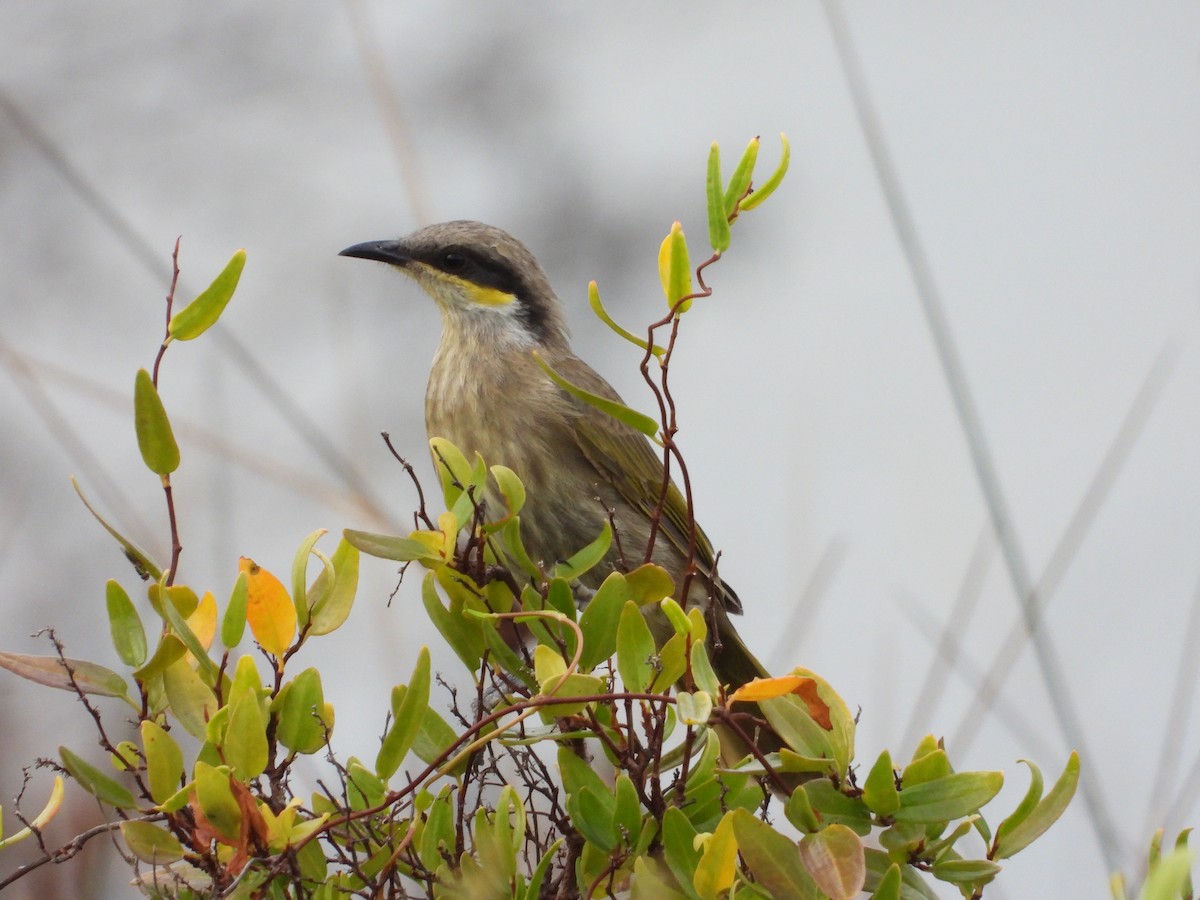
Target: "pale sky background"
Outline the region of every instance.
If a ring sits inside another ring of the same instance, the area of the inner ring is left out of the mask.
[[[988,515],[955,408],[852,103],[826,16],[818,3],[704,4],[265,3],[9,3],[0,8],[0,337],[0,606],[3,650],[47,652],[30,633],[53,623],[71,654],[119,666],[108,639],[102,585],[111,577],[138,588],[129,566],[75,498],[67,476],[161,561],[168,557],[161,490],[139,460],[130,416],[133,372],[154,361],[173,239],[182,234],[183,296],[192,297],[240,245],[248,267],[223,326],[357,472],[366,494],[391,520],[373,519],[216,336],[170,349],[160,383],[184,451],[175,481],[184,546],[180,578],[225,600],[243,554],[282,574],[307,532],[348,528],[405,528],[414,492],[377,435],[386,429],[432,487],[420,406],[439,325],[432,303],[383,267],[336,257],[342,247],[450,218],[480,218],[521,236],[543,262],[567,308],[577,347],[636,407],[649,408],[632,352],[589,314],[585,283],[595,277],[609,310],[631,328],[662,314],[655,251],[672,220],[681,218],[697,256],[704,245],[703,174],[709,142],[720,140],[728,168],[750,136],[761,133],[763,175],[776,163],[779,131],[792,140],[792,170],[776,197],[736,225],[733,249],[711,275],[715,296],[688,315],[673,376],[701,522],[723,552],[722,572],[744,598],[746,638],[778,670],[801,664],[824,674],[862,714],[857,747],[864,771],[884,747],[905,759],[921,733],[943,734],[958,768],[1004,769],[1010,781],[988,818],[996,825],[1028,784],[1017,758],[1032,757],[1052,781],[1070,750],[1028,647],[1001,696],[1027,723],[1022,730],[994,712],[969,736],[960,729],[978,696],[960,672],[985,670],[1020,612],[1001,556],[985,535]],[[1200,731],[1194,706],[1200,535],[1200,4],[1040,2],[848,3],[845,17],[978,410],[1021,550],[1035,579],[1047,565],[1148,377],[1152,401],[1133,413],[1143,422],[1058,580],[1045,621],[1123,869],[1136,876],[1153,828],[1200,824]],[[298,663],[320,666],[337,713],[336,750],[372,758],[391,684],[408,679],[418,646],[432,639],[411,577],[390,605],[393,567],[368,560],[356,610],[343,632],[312,643]],[[991,897],[1108,896],[1095,819],[1080,798],[1051,834],[1009,863]],[[0,676],[0,804],[20,790],[20,767],[64,744],[101,759],[71,697]],[[405,144],[397,155],[352,24],[357,18],[378,48]],[[982,561],[975,610],[950,629],[963,668],[950,670],[934,651],[976,554]],[[53,874],[80,897],[97,886],[102,846]],[[134,229],[158,267],[154,275],[83,193],[92,190]],[[37,131],[81,181],[71,182],[37,142]],[[825,559],[811,607],[795,609]],[[217,452],[194,429],[219,436]]]

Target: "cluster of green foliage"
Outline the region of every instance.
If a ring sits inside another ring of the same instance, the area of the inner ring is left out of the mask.
[[[135,377],[135,428],[145,462],[163,483],[173,548],[171,565],[161,567],[101,519],[148,585],[141,606],[114,580],[105,592],[113,645],[128,674],[64,655],[0,654],[0,665],[30,680],[73,692],[95,722],[105,762],[60,747],[61,770],[112,813],[107,830],[120,831],[140,891],[151,897],[426,897],[496,900],[616,896],[655,900],[742,898],[934,898],[933,880],[954,885],[966,897],[980,897],[1006,861],[1045,832],[1068,805],[1080,774],[1075,754],[1048,792],[1036,765],[1022,802],[992,828],[981,812],[1003,785],[999,772],[956,772],[941,742],[926,736],[902,762],[884,750],[860,779],[855,765],[855,716],[826,680],[803,668],[730,691],[712,673],[704,614],[678,605],[669,573],[652,564],[608,576],[580,612],[575,584],[610,550],[611,528],[551,570],[528,557],[520,538],[524,488],[513,470],[466,457],[444,439],[430,441],[446,507],[435,520],[419,509],[417,530],[403,537],[348,531],[330,555],[318,550],[319,530],[303,541],[290,568],[290,590],[270,572],[245,558],[226,603],[174,581],[180,547],[170,481],[181,457],[156,386],[162,354],[172,341],[195,338],[213,324],[232,295],[245,258],[240,250],[209,289],[172,316],[155,366]],[[408,682],[393,688],[386,730],[372,757],[339,756],[330,745],[335,712],[324,699],[320,669],[290,665],[301,647],[344,624],[355,600],[361,552],[425,568],[421,593],[425,612],[469,674],[474,693],[465,710],[451,688],[450,720],[438,708],[429,651],[422,648]],[[695,297],[708,295],[700,272],[729,246],[729,224],[770,193],[786,166],[752,193],[756,139],[725,186],[714,145],[708,179],[712,257],[695,271],[703,292],[694,294],[686,244],[678,222],[662,245],[660,268],[673,325]],[[335,776],[305,798],[293,784],[296,759],[323,752]],[[110,742],[99,705],[105,697],[129,707],[139,739]],[[42,841],[64,790],[59,776],[47,807],[0,848],[34,834]],[[746,717],[762,717],[780,741],[770,752],[751,746]],[[623,331],[604,312],[593,284],[591,301],[604,320],[660,362],[670,351]],[[673,632],[657,644],[643,613],[659,609]],[[482,497],[493,484],[506,508],[486,510]],[[621,406],[608,411],[643,427],[636,413]],[[664,420],[659,437],[668,451],[672,432]]]

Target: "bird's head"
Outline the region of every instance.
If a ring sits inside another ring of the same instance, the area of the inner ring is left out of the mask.
[[[473,221],[454,221],[432,225],[400,239],[366,242],[346,248],[339,255],[387,262],[415,280],[440,306],[447,336],[465,341],[494,343],[498,341],[531,349],[566,346],[567,334],[561,307],[540,264],[524,244],[500,229]]]

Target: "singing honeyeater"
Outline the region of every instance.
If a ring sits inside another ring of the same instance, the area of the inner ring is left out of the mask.
[[[471,459],[478,452],[488,464],[502,464],[514,470],[526,486],[527,500],[520,514],[522,539],[532,559],[551,567],[596,538],[610,514],[619,536],[604,563],[584,575],[583,582],[594,589],[613,568],[632,568],[643,562],[651,527],[650,518],[662,492],[663,464],[660,455],[640,432],[576,398],[555,384],[535,360],[533,351],[566,380],[591,393],[619,401],[615,390],[571,350],[562,308],[540,264],[524,244],[502,230],[473,221],[455,221],[429,226],[401,239],[360,243],[341,251],[341,255],[385,262],[412,278],[437,302],[444,326],[427,387],[425,407],[427,434],[449,439]],[[696,567],[685,605],[702,605],[709,617],[713,667],[721,682],[735,687],[766,673],[739,637],[728,615],[742,612],[735,592],[714,576],[714,549],[702,530],[697,529]],[[680,492],[670,484],[652,557],[682,586],[689,542],[686,504]],[[493,494],[492,509],[505,509]]]

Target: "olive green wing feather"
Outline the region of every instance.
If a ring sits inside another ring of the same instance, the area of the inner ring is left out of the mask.
[[[649,517],[658,504],[663,484],[663,462],[658,452],[640,432],[612,417],[578,400],[573,400],[579,409],[579,417],[572,423],[577,445],[600,477],[613,486],[629,504]],[[684,558],[688,553],[689,529],[686,499],[672,481],[668,486],[660,526],[660,536],[668,540]],[[618,402],[623,402],[615,390],[585,363],[573,356],[556,359],[552,364],[562,376],[580,388]],[[714,563],[714,547],[697,524],[695,560],[700,570],[706,577],[711,577]],[[731,611],[740,612],[740,604],[731,590],[724,588],[722,599]]]

